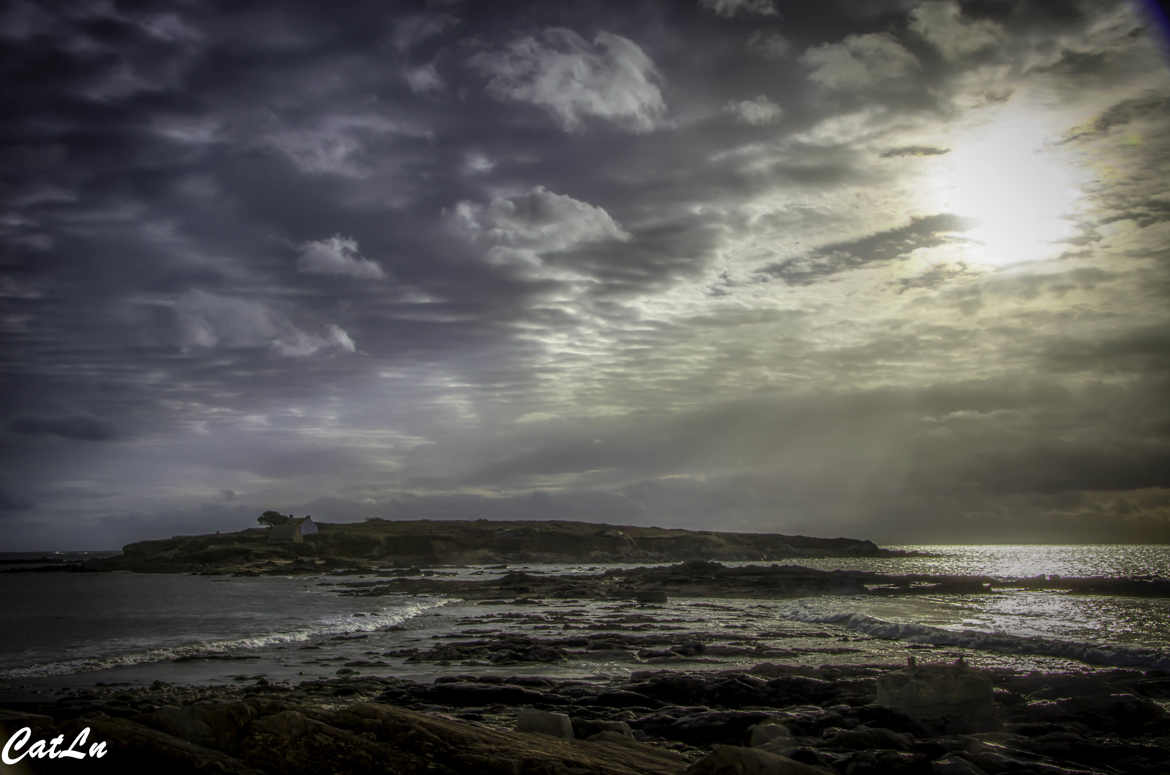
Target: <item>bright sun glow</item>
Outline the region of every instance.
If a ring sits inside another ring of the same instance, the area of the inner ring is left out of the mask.
[[[998,116],[992,123],[976,127],[953,139],[950,153],[939,158],[926,188],[934,211],[951,213],[971,220],[974,226],[963,235],[972,242],[964,252],[968,261],[975,264],[1000,265],[1051,258],[1065,248],[1060,244],[1076,235],[1075,217],[1082,205],[1084,185],[1089,181],[1089,171],[1066,149],[1052,142],[1060,131],[1040,114],[1019,110]]]

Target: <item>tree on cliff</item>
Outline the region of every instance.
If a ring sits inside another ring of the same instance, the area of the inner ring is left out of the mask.
[[[274,526],[287,523],[290,519],[290,517],[273,510],[266,510],[258,519],[258,523],[269,526]]]

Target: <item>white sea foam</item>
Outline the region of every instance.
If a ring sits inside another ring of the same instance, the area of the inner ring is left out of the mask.
[[[1115,644],[1092,643],[1036,636],[1025,636],[965,629],[949,629],[908,622],[893,622],[858,612],[825,612],[799,607],[794,607],[781,612],[784,617],[803,622],[836,625],[878,638],[944,646],[961,647],[999,653],[1048,656],[1078,660],[1092,665],[1160,669],[1170,669],[1170,653],[1154,649],[1132,647]]]
[[[308,626],[290,630],[269,632],[256,635],[172,646],[151,648],[107,655],[4,669],[0,669],[0,680],[74,674],[151,663],[208,658],[248,657],[248,652],[286,644],[301,643],[329,637],[375,632],[399,625],[430,610],[451,603],[450,599],[439,598],[385,608],[379,611],[360,616],[341,614],[325,617]]]

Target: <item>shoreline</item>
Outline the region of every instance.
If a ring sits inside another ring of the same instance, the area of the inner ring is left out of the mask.
[[[343,573],[252,580],[200,574],[164,574],[180,584],[170,589],[216,600],[224,588],[237,606],[262,593],[269,605],[285,606],[285,592],[301,595],[312,589],[315,608],[309,619],[286,618],[266,629],[220,630],[202,640],[191,630],[186,641],[148,641],[136,650],[95,652],[79,657],[62,655],[25,666],[9,663],[0,686],[87,684],[125,680],[224,683],[249,670],[266,672],[269,679],[326,678],[339,671],[381,675],[436,675],[453,667],[491,668],[525,664],[564,677],[598,670],[615,675],[661,665],[686,669],[730,669],[765,660],[854,664],[866,661],[896,662],[913,652],[928,652],[986,667],[1014,666],[1048,670],[1128,668],[1170,670],[1170,654],[1159,641],[1100,637],[1077,633],[1060,636],[956,625],[934,626],[935,617],[988,606],[1037,605],[1078,600],[1082,608],[1112,592],[1127,605],[1164,606],[1166,581],[1036,578],[1003,582],[987,577],[917,574],[895,575],[781,565],[727,565],[697,560],[673,565],[610,568],[602,572],[530,572],[498,566],[461,572],[405,568],[355,578]],[[136,573],[102,574],[116,596],[132,593]]]
[[[998,594],[993,577],[821,570],[793,565],[739,565],[693,562],[542,574],[495,565],[488,576],[401,567],[359,579],[343,574],[313,574],[327,589],[327,605],[365,624],[384,605],[432,594],[456,598],[452,612],[354,632],[329,632],[255,656],[192,654],[110,671],[110,681],[76,673],[47,680],[7,680],[0,695],[0,744],[27,725],[31,739],[74,738],[85,727],[108,747],[106,756],[85,766],[122,773],[129,766],[173,771],[475,773],[606,775],[740,772],[859,775],[1161,774],[1170,752],[1170,670],[1090,666],[1099,644],[1060,658],[1027,658],[1019,640],[1005,642],[1002,661],[993,659],[996,644],[927,643],[852,630],[826,620],[794,618],[789,601],[804,597],[819,616],[847,597],[863,615],[878,615],[882,605]],[[1048,576],[1013,580],[1011,588],[1075,591],[1079,580]],[[284,588],[291,583],[245,578],[222,588]],[[24,761],[30,772],[61,771],[49,761]],[[1112,589],[1129,596],[1138,579],[1120,579]],[[205,672],[221,676],[204,684],[185,679]],[[213,580],[192,580],[178,589],[201,589]],[[160,676],[149,683],[118,680],[134,676]],[[1161,598],[1158,585],[1140,590]]]

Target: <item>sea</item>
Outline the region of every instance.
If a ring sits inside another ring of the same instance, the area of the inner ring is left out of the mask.
[[[1010,581],[1043,575],[1125,578],[1170,578],[1170,546],[933,545],[888,547],[913,553],[902,557],[787,560],[783,564],[892,573],[992,576],[1009,584],[979,594],[845,595],[767,599],[674,598],[662,604],[596,600],[553,600],[490,605],[438,595],[354,596],[355,585],[382,580],[375,576],[275,576],[253,577],[124,573],[0,572],[0,698],[34,692],[165,682],[216,686],[256,680],[297,682],[346,675],[391,676],[425,681],[449,674],[523,674],[570,678],[621,678],[648,665],[606,652],[564,662],[498,666],[485,663],[415,661],[404,655],[443,643],[489,638],[504,632],[543,638],[610,632],[701,634],[709,644],[726,644],[691,663],[673,661],[670,668],[703,670],[746,667],[765,660],[745,646],[754,644],[780,664],[899,664],[912,655],[919,661],[964,659],[975,666],[1048,671],[1090,671],[1125,667],[1170,670],[1170,598],[1078,594],[1011,587]],[[421,568],[439,578],[486,579],[508,572],[592,574],[615,565],[516,565]]]

